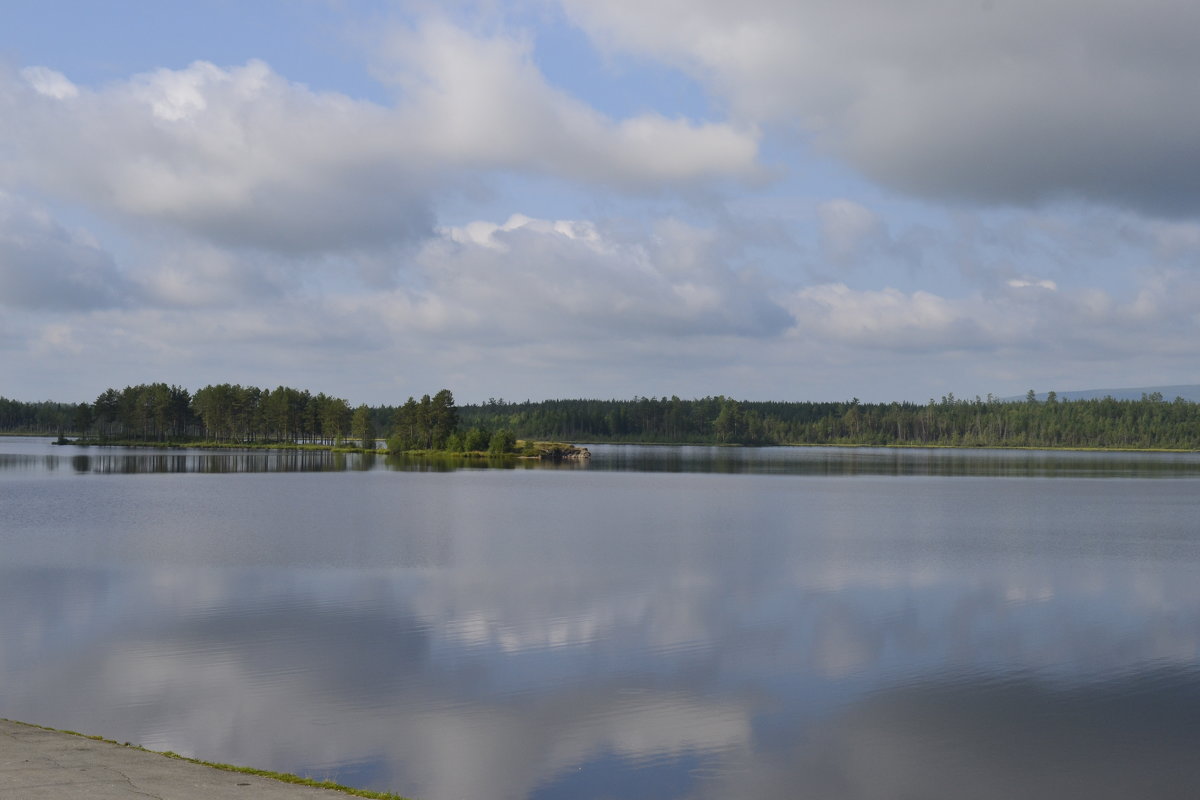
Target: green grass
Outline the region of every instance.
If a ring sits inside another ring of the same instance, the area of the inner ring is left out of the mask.
[[[330,780],[317,780],[292,774],[190,758],[171,751],[156,751],[126,742],[122,743],[101,736],[84,734],[71,730],[60,729],[13,720],[0,718],[4,721],[42,730],[79,737],[137,750],[229,772],[259,776],[287,783],[309,786],[336,791],[355,797],[369,798],[373,800],[409,800],[403,796],[395,793],[370,791],[340,784]]]

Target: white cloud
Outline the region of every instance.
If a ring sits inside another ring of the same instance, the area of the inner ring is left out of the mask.
[[[371,248],[429,237],[434,226],[434,194],[452,188],[465,174],[488,170],[530,172],[624,189],[659,190],[665,185],[729,177],[746,179],[756,174],[757,137],[753,129],[667,118],[651,113],[613,120],[545,82],[521,40],[502,36],[479,38],[446,24],[430,24],[392,37],[387,77],[403,89],[395,106],[385,106],[292,83],[259,60],[226,69],[200,60],[181,70],[159,69],[96,89],[78,88],[63,75],[41,66],[0,77],[0,114],[22,124],[0,128],[0,178],[136,225],[146,221],[165,224],[221,246],[250,246],[291,254]]]
[[[281,78],[260,61],[227,70],[200,61],[181,71],[160,70],[62,101],[13,87],[3,95],[4,111],[24,123],[1,133],[4,150],[14,154],[2,166],[17,182],[121,220],[161,222],[222,245],[250,245],[289,252],[378,244],[426,234],[433,224],[419,165],[403,157],[405,141],[397,132],[392,111],[337,95],[316,93]]]
[[[1050,291],[1057,291],[1057,285],[1054,281],[1046,279],[1035,279],[1021,278],[1019,279],[1010,279],[1007,283],[1008,286],[1016,289],[1027,288],[1038,288]]]
[[[421,291],[401,289],[390,296],[369,301],[382,312],[391,303],[397,304],[392,323],[402,329],[415,324],[459,335],[541,340],[548,336],[577,339],[603,333],[620,339],[653,334],[669,337],[707,335],[770,336],[786,328],[791,320],[754,274],[732,268],[717,254],[722,245],[712,233],[671,220],[660,221],[649,238],[623,237],[587,221],[536,220],[517,215],[502,225],[480,222],[446,230],[441,240],[431,241],[415,260],[423,277]]]
[[[891,288],[880,290],[854,290],[841,282],[803,288],[794,294],[790,307],[798,322],[793,335],[826,339],[888,349],[956,349],[977,346],[982,343],[976,312],[980,310],[977,303],[952,300],[926,291],[907,293]]]
[[[70,99],[78,96],[79,92],[78,88],[61,73],[43,66],[35,66],[22,69],[20,74],[39,94],[59,100]]]
[[[437,229],[423,245],[389,256],[377,254],[306,259],[164,240],[128,254],[132,263],[117,265],[82,233],[68,233],[35,207],[10,198],[0,248],[11,247],[15,228],[47,254],[38,268],[10,259],[0,263],[3,301],[17,313],[5,318],[5,344],[18,371],[29,374],[49,356],[77,380],[95,370],[86,394],[149,377],[198,386],[208,382],[287,383],[340,391],[362,402],[391,402],[424,386],[450,385],[461,397],[725,393],[758,398],[910,398],[939,393],[1016,393],[1023,386],[1119,385],[1132,370],[1168,374],[1194,363],[1200,325],[1200,278],[1187,265],[1197,255],[1179,235],[1168,260],[1132,274],[1130,287],[1099,285],[1078,272],[1025,269],[985,259],[957,290],[931,282],[882,289],[799,274],[759,274],[750,255],[758,239],[734,224],[702,228],[665,217],[643,227],[622,221],[540,219],[520,214]],[[938,233],[946,260],[980,242],[1026,257],[1037,249],[1011,237],[1012,225],[1003,223]],[[1139,244],[1157,241],[1160,224],[1113,219],[1112,236]],[[1074,240],[1093,227],[1048,222],[1032,234],[1042,248]],[[360,275],[362,259],[395,272],[386,286]],[[111,353],[138,352],[137,368],[125,374],[112,364]],[[21,280],[40,288],[20,293]]]
[[[587,181],[653,189],[662,183],[709,177],[751,177],[756,174],[757,133],[750,127],[740,129],[727,124],[699,124],[648,113],[622,120],[612,120],[570,95],[549,85],[534,63],[529,42],[522,38],[499,35],[483,39],[445,23],[430,22],[415,30],[398,29],[388,41],[381,75],[404,90],[403,112],[421,121],[414,123],[421,149],[451,162],[466,161],[475,166],[530,169]]]
[[[1191,178],[1200,168],[1195,141],[1200,125],[1200,56],[1192,32],[1200,26],[1200,6],[1174,0],[1115,0],[1099,4],[1085,0],[949,3],[938,0],[899,4],[882,0],[857,4],[753,0],[734,5],[718,0],[617,0],[605,3],[559,0],[570,16],[606,47],[656,58],[685,70],[714,88],[742,119],[791,123],[814,137],[820,148],[844,157],[872,178],[920,195],[1018,204],[1074,195],[1155,213],[1182,214],[1200,209],[1200,189]]]
[[[825,283],[795,289],[783,302],[797,322],[788,335],[794,339],[819,341],[860,350],[915,354],[975,353],[975,357],[1003,361],[1009,354],[1024,353],[1028,369],[1067,370],[1068,360],[1111,359],[1116,363],[1139,354],[1196,353],[1193,337],[1200,332],[1200,316],[1194,312],[1200,299],[1200,283],[1195,276],[1175,269],[1145,273],[1136,291],[1123,297],[1094,287],[1062,288],[1052,279],[1016,278],[985,290],[954,297],[925,290],[906,292],[895,289],[854,289],[843,283]]]
[[[486,221],[474,221],[461,226],[452,226],[441,231],[442,235],[454,242],[465,245],[473,245],[506,252],[510,249],[503,234],[521,229],[544,235],[555,234],[568,238],[599,244],[600,236],[595,225],[589,221],[555,220],[538,220],[519,213],[511,216],[506,222],[499,224]]]

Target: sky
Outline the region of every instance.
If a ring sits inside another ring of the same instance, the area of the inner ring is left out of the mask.
[[[459,401],[728,395],[753,400],[909,400],[1200,382],[1200,5],[1186,0],[741,0],[453,0],[441,3],[376,0],[121,1],[5,0],[0,36],[0,395],[23,400],[91,401],[106,388],[142,383],[286,385],[380,406],[449,387]]]

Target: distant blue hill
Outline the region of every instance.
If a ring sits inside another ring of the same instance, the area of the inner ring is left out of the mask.
[[[1200,385],[1180,385],[1082,390],[1070,391],[1057,391],[1057,397],[1061,400],[1077,400],[1100,399],[1108,397],[1118,400],[1138,400],[1145,394],[1160,393],[1165,401],[1173,401],[1177,396],[1192,402],[1200,402]],[[1048,392],[1040,392],[1035,395],[1040,402],[1047,399]],[[1005,398],[1007,400],[1022,400],[1026,398],[1023,395]]]

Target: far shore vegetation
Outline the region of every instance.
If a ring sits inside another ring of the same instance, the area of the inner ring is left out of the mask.
[[[1200,404],[1152,392],[1136,400],[1099,399],[1059,400],[1053,391],[1042,401],[1031,390],[1022,401],[946,396],[923,403],[803,402],[740,401],[722,396],[695,399],[636,397],[631,400],[553,400],[514,402],[492,399],[480,404],[457,405],[448,389],[394,406],[353,406],[343,398],[281,386],[271,390],[229,384],[209,385],[193,393],[178,386],[156,383],[106,390],[91,403],[21,402],[0,397],[0,433],[70,436],[81,444],[237,447],[283,447],[388,453],[455,454],[483,457],[579,458],[580,452],[560,442],[737,445],[811,445],[1179,450],[1200,451]]]
[[[158,383],[106,390],[92,404],[24,403],[0,398],[0,433],[58,434],[60,442],[82,445],[320,450],[424,456],[451,455],[470,458],[539,458],[547,461],[588,457],[587,451],[564,443],[519,439],[507,428],[461,427],[452,392],[445,389],[395,407],[371,408],[363,404],[353,409],[345,399],[281,386],[273,390],[227,384],[205,386],[193,395],[181,387]]]

